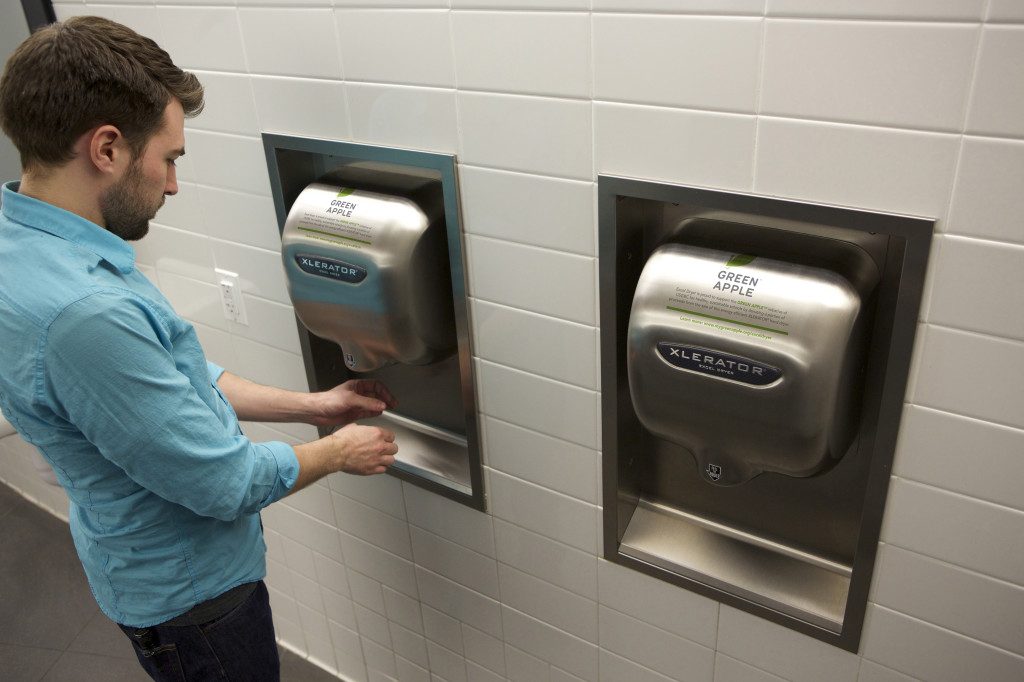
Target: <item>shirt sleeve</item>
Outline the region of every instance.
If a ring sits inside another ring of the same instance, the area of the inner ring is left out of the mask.
[[[42,389],[52,391],[51,399],[65,411],[64,416],[107,458],[141,486],[200,515],[229,520],[255,512],[284,496],[295,484],[299,467],[293,448],[280,442],[254,443],[227,428],[212,407],[200,397],[197,387],[216,379],[222,370],[212,363],[205,367],[198,342],[194,340],[198,374],[194,383],[179,367],[172,352],[171,326],[152,305],[125,291],[102,291],[70,304],[49,327],[44,355],[46,384]],[[204,386],[207,399],[219,399],[211,386]]]
[[[220,377],[225,371],[225,369],[214,363],[208,360],[207,361],[207,365],[208,371],[210,378],[211,383],[216,384]]]

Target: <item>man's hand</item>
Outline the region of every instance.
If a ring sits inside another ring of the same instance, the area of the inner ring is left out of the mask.
[[[376,380],[350,380],[328,391],[315,394],[317,409],[311,422],[315,426],[329,426],[350,424],[356,420],[378,416],[386,409],[392,409],[397,406],[397,401],[383,384]]]
[[[299,463],[299,474],[289,494],[293,494],[325,476],[338,471],[358,475],[383,474],[394,462],[398,448],[394,441],[395,433],[379,427],[350,424],[325,437],[312,442],[295,446],[294,450]]]
[[[398,449],[394,442],[395,434],[389,430],[378,427],[351,424],[340,429],[329,436],[339,457],[336,470],[351,474],[362,475],[382,474],[395,460],[394,456]]]

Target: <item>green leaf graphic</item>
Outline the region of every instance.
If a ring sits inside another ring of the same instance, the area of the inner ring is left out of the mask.
[[[351,188],[341,188],[337,194],[337,197],[343,197],[351,195],[355,190]]]
[[[753,261],[756,257],[756,256],[744,254],[735,254],[725,263],[726,267],[734,267],[747,265]]]

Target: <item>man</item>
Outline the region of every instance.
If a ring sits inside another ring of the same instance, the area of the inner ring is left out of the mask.
[[[351,423],[395,405],[393,397],[376,381],[352,381],[320,394],[302,394],[256,385],[206,362],[192,326],[177,316],[160,292],[136,269],[130,241],[142,238],[165,196],[177,193],[175,161],[184,154],[183,120],[201,111],[204,91],[194,75],[180,70],[155,43],[116,23],[94,17],[78,17],[37,31],[11,55],[0,83],[0,123],[22,155],[22,181],[4,185],[0,218],[0,406],[8,419],[48,460],[69,497],[71,532],[98,605],[128,635],[145,670],[156,680],[276,680],[279,667],[266,587],[260,509],[330,473],[376,474],[387,470],[397,450],[390,431]],[[329,437],[294,447],[279,442],[253,443],[240,434],[239,419],[346,425]]]

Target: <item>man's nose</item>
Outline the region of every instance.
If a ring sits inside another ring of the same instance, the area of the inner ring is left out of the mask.
[[[172,196],[178,193],[178,186],[176,178],[176,169],[172,166],[169,171],[164,193],[165,195]]]

